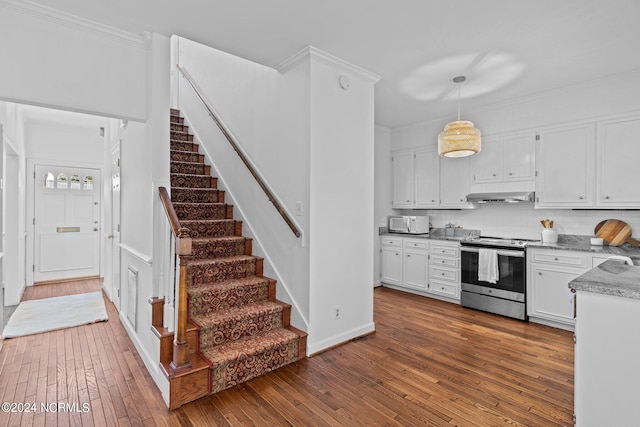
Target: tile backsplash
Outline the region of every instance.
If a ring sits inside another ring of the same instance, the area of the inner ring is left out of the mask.
[[[605,219],[617,219],[627,222],[631,227],[635,238],[640,237],[640,211],[624,210],[581,210],[559,209],[534,209],[533,204],[524,203],[518,204],[485,204],[474,209],[464,210],[431,210],[411,211],[403,210],[401,214],[412,215],[426,214],[430,216],[431,227],[440,228],[450,223],[469,229],[480,229],[483,236],[510,237],[515,237],[527,239],[540,239],[542,228],[540,221],[547,218],[554,221],[554,226],[560,234],[593,235],[596,224]]]

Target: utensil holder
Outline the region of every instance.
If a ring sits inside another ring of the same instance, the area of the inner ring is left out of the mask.
[[[558,232],[556,229],[546,228],[542,230],[542,234],[541,239],[542,239],[542,243],[557,243],[558,239]]]

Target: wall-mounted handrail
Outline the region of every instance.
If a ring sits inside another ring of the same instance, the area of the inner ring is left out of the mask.
[[[194,92],[208,112],[211,117],[247,168],[274,207],[297,238],[301,238],[301,233],[293,221],[286,212],[269,189],[250,161],[241,150],[238,144],[226,127],[211,107],[197,88],[195,83],[184,69],[177,64],[175,65]]]
[[[178,294],[176,337],[174,341],[173,352],[173,358],[170,364],[170,369],[174,375],[192,368],[188,355],[187,326],[187,285],[186,281],[187,275],[187,262],[192,254],[192,242],[189,229],[181,226],[167,190],[165,187],[159,187],[159,195],[163,205],[173,233],[176,238],[176,253],[180,259]]]

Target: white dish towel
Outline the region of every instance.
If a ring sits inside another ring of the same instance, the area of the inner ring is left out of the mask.
[[[498,255],[496,250],[492,249],[483,249],[479,249],[478,270],[478,280],[488,282],[494,284],[497,282],[499,276],[498,263]]]

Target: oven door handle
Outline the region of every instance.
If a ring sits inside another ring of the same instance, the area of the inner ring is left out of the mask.
[[[518,251],[500,250],[496,250],[498,255],[500,255],[512,257],[519,257],[524,258],[525,254],[524,255],[524,251]],[[463,246],[459,249],[464,252],[469,252],[478,253],[480,248],[475,247]]]

